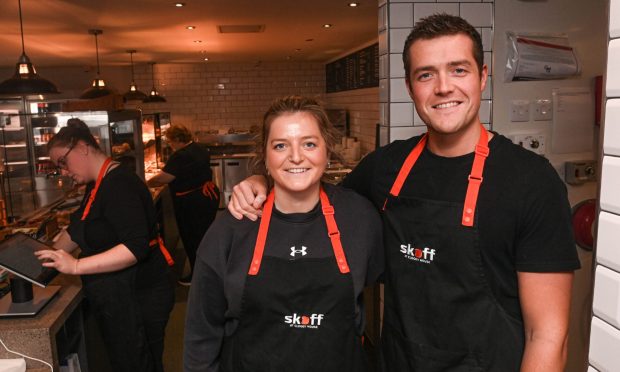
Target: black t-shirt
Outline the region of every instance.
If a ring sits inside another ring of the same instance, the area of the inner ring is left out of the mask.
[[[207,181],[212,180],[212,172],[210,166],[210,154],[207,148],[192,141],[191,143],[173,153],[164,167],[163,171],[176,177],[169,185],[172,192],[183,192],[191,190],[201,186]]]
[[[530,272],[551,272],[570,271],[580,268],[570,222],[571,214],[565,186],[547,159],[515,145],[505,137],[495,133],[489,144],[490,154],[486,161],[477,206],[479,241],[485,273],[492,290],[500,304],[513,316],[521,319],[521,313],[518,292],[517,271]],[[448,158],[435,155],[426,148],[412,169],[399,195],[451,202],[464,202],[474,154]],[[343,181],[343,186],[351,188],[370,199],[380,209],[406,157],[421,138],[415,137],[404,141],[396,141],[368,155]]]
[[[72,240],[80,246],[82,258],[101,253],[121,243],[125,245],[138,260],[138,287],[149,286],[150,282],[157,282],[165,277],[166,267],[166,262],[158,247],[149,247],[149,242],[157,237],[157,229],[156,214],[151,195],[143,181],[134,173],[122,166],[118,166],[108,172],[102,180],[99,188],[85,221],[80,221],[94,182],[87,185],[86,192],[80,208],[71,215],[71,222],[67,230]],[[105,274],[82,275],[83,281],[87,282]],[[84,236],[80,232],[80,225],[84,226]]]
[[[237,327],[241,309],[241,301],[246,278],[252,256],[260,222],[247,219],[236,220],[225,210],[209,228],[199,247],[188,302],[188,311],[186,316],[185,347],[184,353],[185,371],[218,371],[217,362],[223,337],[233,334]],[[356,317],[358,332],[363,332],[364,318],[362,291],[365,285],[374,283],[382,272],[384,258],[380,218],[375,208],[364,198],[350,190],[329,185],[324,185],[328,197],[335,210],[335,217],[341,236],[341,241],[351,272],[356,302]],[[274,207],[267,237],[264,255],[290,259],[293,247],[298,250],[305,246],[305,258],[333,257],[331,242],[327,234],[326,223],[319,203],[313,210],[307,213],[283,214]]]

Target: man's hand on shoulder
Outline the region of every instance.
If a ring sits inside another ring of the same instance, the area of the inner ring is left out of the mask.
[[[264,176],[258,175],[252,175],[233,187],[233,192],[230,200],[228,204],[228,209],[232,216],[240,220],[244,217],[248,218],[253,221],[255,221],[261,216],[262,212],[261,208],[266,199],[267,185],[267,181]]]

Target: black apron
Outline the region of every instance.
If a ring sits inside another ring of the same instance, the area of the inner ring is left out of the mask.
[[[398,196],[403,182],[425,145],[426,137],[421,140],[405,163],[384,207],[384,233],[387,265],[386,269],[384,323],[382,338],[382,368],[387,372],[421,371],[426,372],[496,371],[500,372],[519,371],[524,345],[523,322],[509,316],[496,301],[486,281],[479,247],[475,208],[485,160],[488,150],[486,129],[482,127],[465,203],[456,203]]]
[[[321,201],[335,257],[290,260],[267,256],[262,258],[274,197],[273,191],[269,196],[265,205],[253,258],[244,288],[239,324],[234,334],[224,340],[220,370],[228,372],[275,372],[288,371],[355,372],[366,371],[366,362],[362,347],[361,338],[356,332],[354,288],[351,276],[341,245],[331,206],[321,188]]]

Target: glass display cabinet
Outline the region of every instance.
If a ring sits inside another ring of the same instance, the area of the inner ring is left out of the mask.
[[[171,120],[169,111],[164,113],[142,113],[142,138],[144,149],[144,161],[146,173],[155,173],[164,166],[170,155],[173,151],[162,137],[171,124]]]
[[[144,166],[141,119],[141,112],[137,110],[66,112],[50,112],[48,104],[30,103],[24,106],[29,112],[24,112],[21,101],[0,100],[0,225],[16,220],[61,198],[74,187],[73,182],[69,177],[62,176],[50,159],[47,153],[47,143],[67,122],[71,118],[79,118],[87,124],[103,151],[114,159],[133,169],[140,177],[144,179]]]

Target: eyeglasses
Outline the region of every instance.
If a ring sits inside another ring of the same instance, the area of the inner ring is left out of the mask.
[[[68,165],[67,164],[67,157],[71,151],[72,151],[76,144],[72,144],[64,155],[58,158],[56,162],[57,167],[62,170],[67,170]]]

